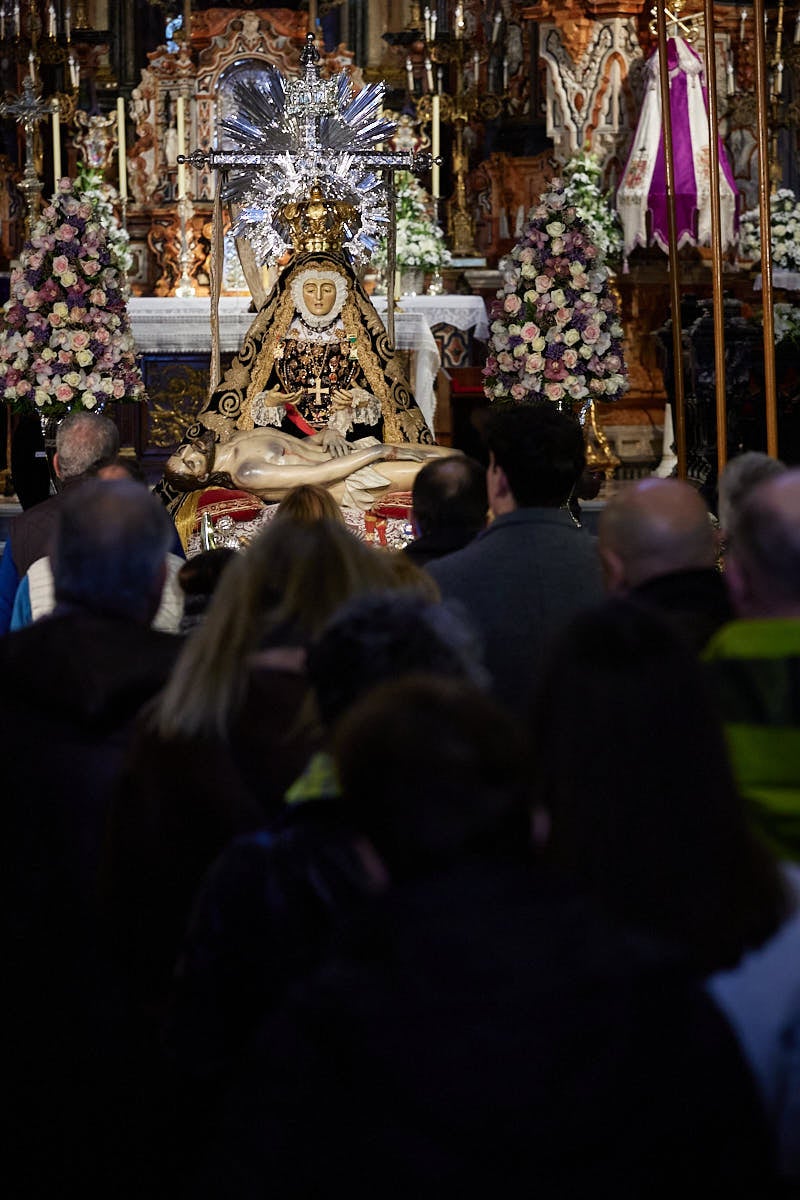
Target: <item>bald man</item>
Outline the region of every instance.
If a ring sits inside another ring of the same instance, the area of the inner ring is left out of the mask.
[[[756,485],[738,513],[731,529],[725,573],[737,619],[720,630],[710,643],[705,655],[725,723],[738,782],[759,832],[780,857],[800,862],[800,470],[794,468]]]
[[[692,486],[679,480],[650,477],[625,487],[604,507],[599,524],[599,551],[606,589],[613,594],[625,594],[664,613],[696,652],[702,650],[713,633],[733,616],[725,586],[716,566],[718,543],[704,500]]]

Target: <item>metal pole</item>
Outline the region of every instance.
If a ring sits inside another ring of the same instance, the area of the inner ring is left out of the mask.
[[[672,321],[674,372],[674,397],[677,468],[679,478],[685,479],[687,475],[682,336],[680,310],[680,288],[675,201],[675,183],[669,77],[667,54],[668,47],[665,14],[665,0],[657,0],[656,7],[660,89],[664,143],[670,277],[670,298]]]
[[[720,193],[720,177],[716,61],[714,34],[714,11],[713,0],[704,0],[706,72],[706,80],[708,99],[712,276],[716,405],[717,457],[718,474],[722,472],[727,460],[726,360],[725,356]]]
[[[396,194],[393,171],[389,169],[384,171],[384,176],[387,193],[388,213],[387,244],[387,333],[390,346],[395,349],[395,312],[396,250]]]
[[[778,451],[777,412],[772,267],[770,200],[770,179],[766,48],[764,21],[764,0],[754,0],[755,66],[755,83],[757,106],[757,151],[759,178],[759,200],[761,243],[761,265],[763,313],[764,373],[764,392],[767,440],[767,452],[777,458]]]

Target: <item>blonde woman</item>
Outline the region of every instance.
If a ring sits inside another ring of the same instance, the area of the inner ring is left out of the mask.
[[[324,520],[307,525],[286,517],[273,521],[248,550],[226,567],[203,624],[188,638],[164,691],[144,716],[113,808],[105,873],[105,883],[114,943],[124,948],[126,964],[149,1004],[160,1003],[166,990],[195,889],[211,862],[235,835],[258,827],[281,808],[285,791],[302,770],[319,740],[307,720],[306,649],[333,613],[349,598],[396,587],[392,559],[359,542],[339,523]]]

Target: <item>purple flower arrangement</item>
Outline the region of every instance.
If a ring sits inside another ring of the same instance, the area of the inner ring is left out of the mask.
[[[124,266],[95,200],[77,191],[70,179],[64,178],[50,203],[42,211],[21,253],[20,266],[12,272],[10,298],[0,312],[0,397],[16,411],[35,412],[45,416],[60,416],[79,409],[101,411],[106,402],[140,402],[146,395],[136,358],[127,310],[127,287]]]
[[[568,407],[576,402],[616,400],[627,388],[618,303],[609,286],[609,272],[586,224],[566,198],[561,180],[555,180],[530,212],[527,228],[511,253],[513,267],[507,272],[505,286],[492,306],[489,354],[483,373],[485,391],[490,400],[515,403],[547,400]]]

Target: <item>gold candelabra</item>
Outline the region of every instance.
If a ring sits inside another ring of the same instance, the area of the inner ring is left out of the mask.
[[[474,221],[467,203],[467,179],[470,163],[464,135],[472,120],[496,120],[503,112],[508,96],[508,60],[505,52],[503,11],[499,6],[491,22],[491,35],[481,42],[468,34],[463,2],[455,4],[451,30],[440,30],[436,10],[412,3],[409,26],[416,38],[410,43],[405,63],[407,88],[419,119],[431,128],[431,146],[434,159],[431,192],[438,216],[441,198],[439,180],[441,123],[452,127],[452,159],[453,193],[447,204],[447,232],[453,253],[458,256],[476,255]]]
[[[779,156],[779,137],[782,130],[795,129],[800,125],[800,102],[794,98],[787,98],[787,82],[789,74],[797,76],[800,71],[800,8],[795,12],[792,42],[787,37],[785,0],[778,0],[770,46],[768,14],[764,12],[764,31],[768,49],[766,91],[769,138],[769,170],[770,188],[773,193],[781,186],[782,172]],[[727,90],[726,113],[732,122],[740,126],[755,125],[759,103],[755,88],[752,26],[748,34],[748,22],[753,21],[748,10],[744,9],[739,13],[737,37],[731,36],[731,48],[726,66]]]
[[[61,128],[72,122],[76,110],[80,80],[80,70],[73,50],[71,8],[69,1],[58,6],[51,0],[0,0],[0,57],[17,64],[17,82],[23,71],[20,92],[8,91],[0,105],[0,115],[14,118],[24,134],[25,162],[20,187],[26,202],[26,235],[30,232],[31,225],[38,211],[43,186],[41,180],[42,153],[39,124],[52,115],[53,165],[55,181],[60,174],[61,152]]]

